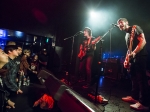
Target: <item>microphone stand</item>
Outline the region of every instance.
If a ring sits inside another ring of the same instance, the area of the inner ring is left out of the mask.
[[[102,46],[103,40],[102,40],[110,31],[111,33],[111,30],[115,27],[117,26],[114,25],[101,37],[100,42],[101,40],[100,50],[100,54],[99,52],[100,56],[100,62],[99,60],[100,68],[99,68],[102,72],[101,68],[102,68],[103,61],[102,63]],[[96,85],[95,98],[95,104],[98,100],[97,95],[98,95],[98,91],[99,83],[100,76],[102,73],[101,71],[99,76],[98,74],[98,79]]]
[[[71,67],[70,69],[72,63],[73,51],[74,42],[74,38],[80,34],[84,32],[80,31],[76,33],[72,36],[66,38],[63,40],[67,40],[71,38],[72,38],[72,43],[71,50],[71,54],[69,64],[69,72],[66,72],[66,75],[68,75],[68,81],[67,82],[69,86],[70,84],[70,75],[69,74],[71,70],[70,71]]]

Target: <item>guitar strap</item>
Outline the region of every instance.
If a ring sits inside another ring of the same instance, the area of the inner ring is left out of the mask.
[[[130,54],[132,51],[133,42],[134,32],[136,28],[136,25],[133,25],[130,37],[130,44],[128,49],[129,51]]]

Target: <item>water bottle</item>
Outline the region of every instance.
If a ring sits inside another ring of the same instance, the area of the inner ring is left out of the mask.
[[[25,87],[27,79],[25,78],[27,77],[23,76],[23,84]]]
[[[1,77],[0,78],[0,84],[3,88],[3,83]]]
[[[20,80],[18,84],[19,88],[20,89],[22,81]]]
[[[30,80],[29,75],[27,78],[26,85],[29,86],[30,84]]]

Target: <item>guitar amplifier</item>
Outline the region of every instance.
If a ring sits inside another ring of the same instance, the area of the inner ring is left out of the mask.
[[[107,63],[118,63],[116,64],[120,63],[120,59],[118,58],[108,58],[107,61]]]
[[[108,58],[105,64],[104,73],[105,77],[117,80],[118,79],[120,78],[119,73],[120,75],[121,69],[120,59],[116,58]]]

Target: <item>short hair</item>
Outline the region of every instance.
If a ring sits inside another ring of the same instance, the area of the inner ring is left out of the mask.
[[[17,50],[19,48],[15,45],[7,45],[6,47],[5,45],[4,51],[7,55],[9,50],[10,51]]]
[[[6,44],[9,45],[15,45],[17,44],[13,41],[10,41]]]
[[[32,52],[28,49],[24,49],[23,52],[24,54],[29,53],[30,53]]]
[[[21,45],[17,45],[17,49],[18,47],[22,48],[22,46]]]
[[[117,23],[120,21],[128,22],[129,21],[125,18],[121,18],[119,19],[118,19]]]
[[[91,37],[92,34],[92,30],[88,27],[86,27],[85,26],[84,31],[87,31]]]

